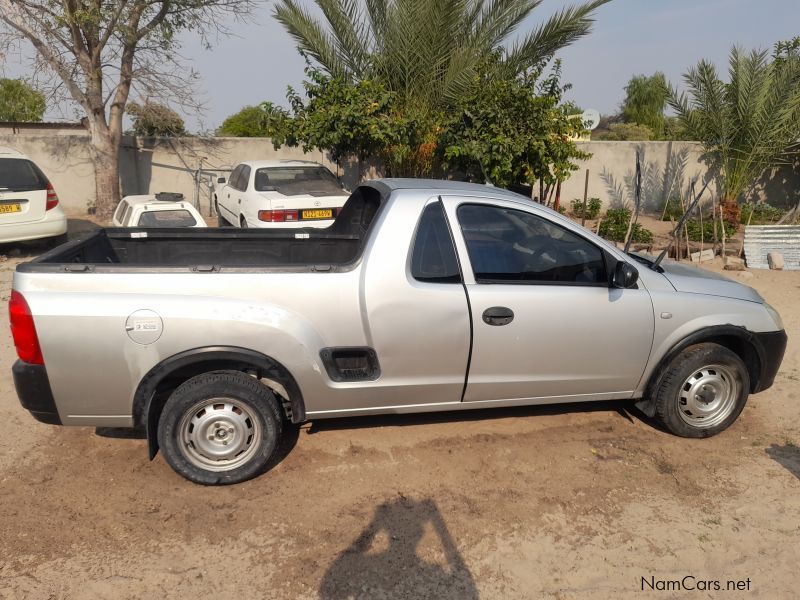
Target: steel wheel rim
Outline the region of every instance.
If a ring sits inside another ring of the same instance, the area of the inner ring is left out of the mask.
[[[190,463],[197,467],[211,471],[227,471],[232,470],[248,462],[256,452],[260,444],[262,436],[262,425],[251,407],[237,399],[217,397],[196,403],[183,415],[178,428],[181,451]]]
[[[740,390],[740,380],[733,369],[727,366],[715,364],[702,367],[693,371],[691,375],[685,379],[678,393],[678,412],[682,420],[687,424],[694,427],[704,429],[714,427],[725,421],[732,413],[736,405]]]

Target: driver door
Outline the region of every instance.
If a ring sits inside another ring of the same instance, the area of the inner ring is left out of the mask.
[[[458,249],[470,305],[473,328],[473,345],[464,401],[531,399],[542,403],[631,397],[646,366],[653,339],[654,317],[650,296],[646,289],[620,289],[609,287],[610,254],[578,232],[549,218],[545,211],[496,200],[448,197],[443,199]]]

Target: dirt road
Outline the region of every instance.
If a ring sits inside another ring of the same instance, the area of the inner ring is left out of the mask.
[[[144,440],[98,435],[94,430],[50,427],[36,422],[18,406],[9,372],[15,357],[4,307],[0,326],[0,466],[0,598],[36,598],[518,598],[753,597],[796,598],[800,587],[800,306],[800,272],[759,272],[745,276],[783,315],[790,338],[788,353],[774,388],[752,398],[739,421],[725,434],[703,441],[678,439],[655,429],[624,403],[331,421],[307,424],[295,430],[283,460],[270,472],[244,485],[210,489],[189,483],[172,472],[160,457],[148,463]],[[13,268],[22,256],[0,264],[0,299],[7,301]],[[697,590],[676,593],[674,580]],[[725,592],[729,581],[743,591]]]

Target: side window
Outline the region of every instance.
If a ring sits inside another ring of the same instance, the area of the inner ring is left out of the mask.
[[[411,273],[416,280],[433,283],[461,283],[462,279],[452,238],[445,216],[442,203],[438,201],[427,206],[422,213],[414,242],[411,263]]]
[[[578,235],[544,218],[522,211],[489,205],[465,204],[457,209],[458,220],[462,229],[476,280],[480,283],[548,283],[582,285],[607,285],[608,281],[603,253],[600,248]]]
[[[238,165],[233,170],[228,181],[228,185],[234,189],[238,189],[238,179],[242,169],[243,165]]]
[[[126,210],[128,206],[127,201],[123,200],[118,206],[115,212],[114,218],[121,223],[124,224],[122,217]]]
[[[237,189],[241,191],[246,191],[248,187],[250,178],[251,171],[251,167],[247,165],[243,165],[242,170],[240,173],[238,182]]]
[[[129,226],[129,220],[131,215],[132,209],[131,205],[126,207],[125,212],[121,221],[124,226]]]

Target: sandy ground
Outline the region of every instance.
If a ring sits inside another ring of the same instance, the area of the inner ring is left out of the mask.
[[[800,584],[800,421],[800,272],[753,272],[737,276],[756,288],[782,313],[790,338],[786,360],[773,388],[752,398],[738,422],[722,435],[703,441],[679,439],[657,430],[625,403],[314,422],[292,430],[279,465],[254,481],[223,489],[193,485],[173,473],[160,456],[148,463],[144,440],[104,435],[88,428],[60,428],[39,424],[19,407],[8,372],[15,357],[4,309],[0,322],[0,424],[0,598],[105,598],[204,597],[227,598],[551,598],[720,597],[796,598]],[[28,247],[0,264],[0,299],[7,301],[14,265],[39,249]],[[690,592],[663,591],[673,579],[700,588]],[[745,591],[726,592],[729,580]]]

